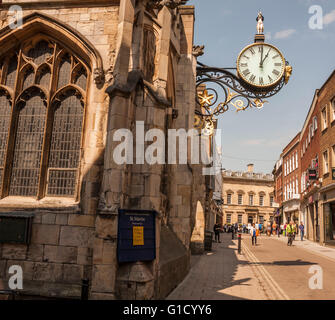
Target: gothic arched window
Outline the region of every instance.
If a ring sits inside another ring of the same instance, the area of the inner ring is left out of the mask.
[[[0,188],[1,198],[8,196],[31,196],[39,198],[46,196],[76,196],[78,192],[79,169],[87,83],[89,70],[86,64],[77,56],[60,44],[45,37],[37,37],[24,43],[19,47],[11,51],[16,53],[11,55],[7,54],[0,58]]]

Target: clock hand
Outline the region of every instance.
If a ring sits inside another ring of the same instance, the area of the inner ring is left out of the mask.
[[[271,50],[271,47],[268,52],[264,58],[261,64],[263,65],[264,62],[267,58]]]
[[[263,60],[262,62],[263,58],[263,49],[264,49],[262,45],[261,50],[261,55],[260,66],[262,69],[263,65]]]

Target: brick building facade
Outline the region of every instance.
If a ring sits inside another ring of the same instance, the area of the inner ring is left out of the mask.
[[[301,142],[301,199],[302,221],[304,222],[306,230],[305,232],[308,239],[316,241],[320,241],[320,233],[321,217],[319,214],[319,207],[318,203],[319,199],[319,194],[318,192],[320,187],[319,172],[320,146],[320,121],[317,102],[318,96],[318,91],[316,91],[308,113],[306,117],[300,138]],[[314,180],[310,180],[309,174],[311,169],[315,171],[317,175]]]
[[[333,72],[320,89],[315,91],[314,97],[308,112],[301,132],[294,140],[299,141],[299,149],[298,164],[300,160],[300,170],[298,182],[300,186],[300,209],[301,213],[299,218],[305,225],[305,236],[310,240],[323,244],[334,243],[335,239],[335,162],[335,92],[334,88],[335,82],[335,72]],[[280,191],[279,184],[276,184],[276,193]],[[291,142],[284,150],[290,149]],[[285,184],[285,172],[283,178],[283,184]],[[287,161],[283,158],[284,167]]]
[[[319,116],[321,124],[320,149],[320,176],[322,179],[322,186],[320,190],[320,209],[322,213],[323,241],[327,243],[335,243],[335,70],[319,91],[318,106]]]
[[[281,156],[283,160],[283,175],[282,173],[283,183],[282,187],[283,193],[283,223],[288,222],[291,220],[299,220],[300,212],[300,159],[299,155],[300,147],[299,143],[300,141],[300,133],[298,133],[290,142],[284,149]]]

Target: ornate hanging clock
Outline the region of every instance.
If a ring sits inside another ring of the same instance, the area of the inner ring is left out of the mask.
[[[278,84],[284,76],[286,64],[284,56],[275,46],[265,43],[256,43],[248,46],[241,51],[237,60],[237,71],[240,78],[247,84],[258,89],[264,89],[271,88]]]
[[[237,61],[237,73],[240,79],[248,86],[257,90],[266,91],[271,89],[274,87],[285,77],[285,81],[288,81],[292,68],[287,63],[283,55],[279,49],[272,45],[264,42],[265,41],[265,37],[263,33],[264,29],[264,24],[263,26],[264,17],[260,11],[257,18],[257,33],[255,36],[255,43],[249,45],[242,50],[239,55]]]
[[[212,131],[214,130],[213,119],[228,111],[230,106],[234,107],[237,111],[245,110],[252,107],[260,109],[268,102],[266,99],[271,97],[277,94],[289,80],[292,73],[292,68],[286,60],[280,50],[272,44],[265,43],[264,26],[263,22],[264,18],[260,11],[256,19],[257,23],[257,32],[254,43],[247,46],[238,55],[236,68],[225,68],[211,67],[198,62],[197,71],[197,106],[195,120],[195,127],[201,129],[208,128],[210,123]],[[236,69],[236,74],[229,70]],[[222,89],[219,96],[217,89]],[[214,85],[209,88],[208,84]]]

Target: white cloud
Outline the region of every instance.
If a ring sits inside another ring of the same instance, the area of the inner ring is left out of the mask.
[[[285,29],[287,30],[283,30],[275,33],[274,38],[277,39],[284,39],[288,38],[295,33],[296,33],[296,30],[294,29]]]
[[[265,39],[267,40],[271,40],[272,38],[271,32],[267,32],[265,35]]]
[[[335,21],[335,10],[332,10],[332,11],[324,16],[323,19],[324,24],[328,25],[329,24]]]

